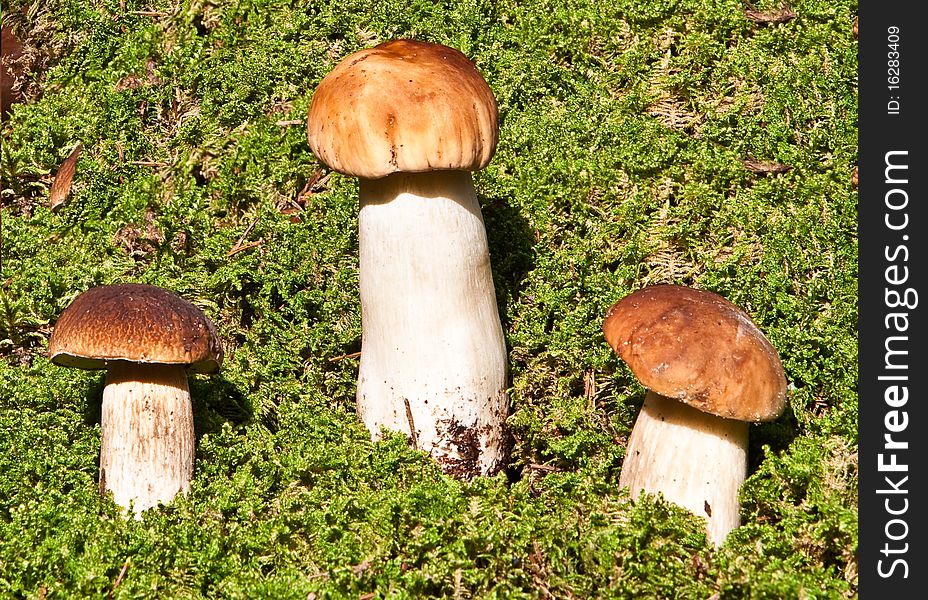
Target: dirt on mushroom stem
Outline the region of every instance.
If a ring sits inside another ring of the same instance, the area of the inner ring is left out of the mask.
[[[375,180],[361,180],[359,230],[362,325],[362,349],[357,388],[358,413],[374,436],[382,428],[410,433],[410,422],[414,422],[417,446],[455,473],[476,472],[489,475],[505,462],[502,426],[508,411],[506,350],[493,284],[486,233],[470,172],[452,170],[412,174],[402,173]]]
[[[449,451],[435,459],[444,472],[459,479],[468,480],[484,473],[494,473],[505,466],[505,461],[511,449],[511,440],[508,428],[504,425],[507,414],[505,393],[500,401],[487,403],[500,408],[498,416],[493,422],[480,425],[468,425],[453,418],[440,420],[437,425],[440,437]],[[480,462],[480,457],[488,452],[488,446],[499,446],[499,461],[484,468]],[[494,422],[502,422],[502,427],[494,426]]]

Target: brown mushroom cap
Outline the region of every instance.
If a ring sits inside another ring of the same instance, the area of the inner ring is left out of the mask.
[[[786,384],[785,375],[777,352],[745,312],[717,294],[676,285],[655,285],[638,290],[614,304],[608,311],[603,324],[605,338],[645,387],[661,395],[681,401],[704,412],[727,418],[755,422],[773,420],[785,409]]]
[[[321,81],[314,92],[307,122],[308,142],[317,158],[337,171],[361,178],[376,179],[397,172],[423,172],[435,170],[477,170],[485,167],[494,154],[498,139],[498,107],[492,91],[472,62],[458,50],[438,44],[408,40],[394,40],[349,55]]]
[[[126,361],[142,363],[185,365],[190,372],[211,373],[219,370],[223,353],[214,325],[197,307],[171,292],[154,286],[141,284],[118,284],[92,288],[79,295],[61,314],[50,337],[48,353],[51,361],[58,365],[92,370],[105,368],[108,361]]]

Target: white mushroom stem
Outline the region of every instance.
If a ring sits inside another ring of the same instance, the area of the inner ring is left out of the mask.
[[[192,407],[185,368],[178,365],[153,365],[118,361],[108,365],[102,407],[101,426],[100,493],[112,492],[115,503],[126,509],[131,506],[137,519],[143,510],[171,501],[178,493],[187,493],[193,473],[195,445]]]
[[[509,408],[506,393],[506,348],[497,307],[484,222],[469,171],[438,171],[418,174],[397,173],[377,180],[361,179],[359,230],[360,262],[360,289],[363,333],[357,393],[359,415],[376,440],[382,428],[407,433],[418,449],[428,453],[449,473],[467,478],[496,471],[504,462],[503,426]]]
[[[631,433],[619,481],[619,487],[629,487],[633,498],[642,491],[652,494],[661,494],[667,500],[707,519],[708,538],[718,547],[731,530],[740,524],[738,493],[747,473],[748,423],[705,413],[683,403],[649,391]]]

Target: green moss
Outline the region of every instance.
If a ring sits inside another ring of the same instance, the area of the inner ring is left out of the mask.
[[[839,598],[857,594],[856,193],[848,180],[857,155],[856,46],[849,29],[857,3],[810,0],[795,4],[795,20],[764,26],[745,19],[740,2],[420,1],[288,2],[284,0],[48,2],[41,7],[13,0],[4,16],[49,54],[33,77],[42,93],[15,108],[2,133],[2,257],[0,287],[0,596],[14,598],[347,598],[368,597]],[[510,362],[513,453],[506,473],[465,483],[449,479],[398,435],[373,443],[355,415],[354,392],[361,333],[358,287],[356,182],[318,165],[306,142],[303,120],[316,84],[345,54],[393,37],[415,37],[457,46],[475,61],[499,99],[502,127],[497,155],[475,179],[483,207]],[[655,496],[632,502],[617,486],[625,442],[645,392],[601,337],[601,321],[610,304],[643,285],[668,282],[697,286],[723,294],[749,312],[780,352],[791,388],[787,413],[751,430],[751,476],[742,491],[742,523],[721,549],[708,546],[699,519]],[[142,281],[173,289],[202,308],[216,322],[228,355],[220,375],[191,377],[198,440],[196,471],[190,494],[138,521],[124,521],[96,484],[102,375],[52,367],[43,354],[56,317],[77,294],[96,284]],[[52,211],[46,198],[51,176],[79,141],[83,148],[68,201]],[[749,159],[790,167],[780,174],[753,173],[742,161]]]

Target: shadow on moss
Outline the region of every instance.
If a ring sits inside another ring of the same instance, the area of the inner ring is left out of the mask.
[[[188,381],[194,412],[194,427],[198,441],[205,434],[218,432],[225,423],[240,425],[251,423],[256,415],[251,401],[231,382],[220,375],[205,379],[190,377]],[[83,415],[84,425],[95,426],[101,422],[102,402],[106,379],[105,372],[101,371],[89,386],[86,394]],[[269,423],[265,423],[270,430],[274,429]]]

